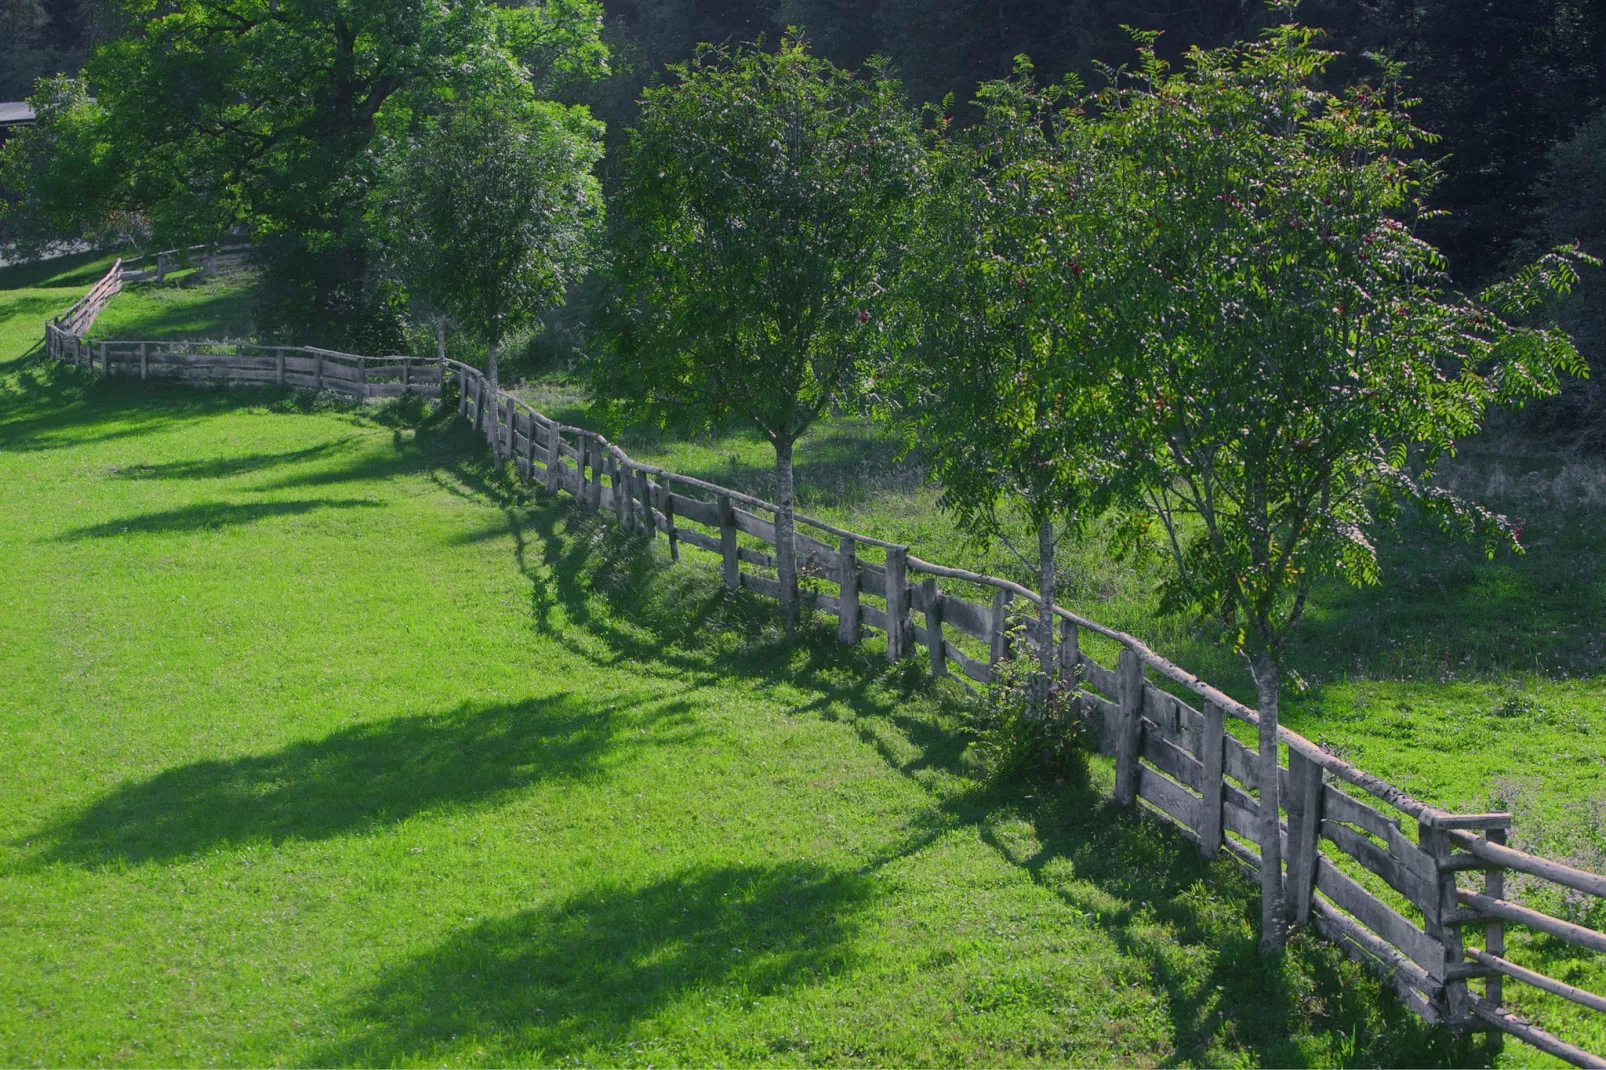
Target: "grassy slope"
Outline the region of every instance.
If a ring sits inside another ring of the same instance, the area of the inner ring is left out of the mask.
[[[480,467],[460,428],[383,410],[362,415],[274,397],[102,384],[16,356],[37,336],[37,319],[82,283],[0,275],[0,543],[0,760],[11,773],[0,796],[0,1060],[7,1063],[950,1062],[1440,1063],[1485,1057],[1420,1028],[1356,968],[1301,940],[1281,967],[1253,953],[1252,896],[1224,868],[1205,869],[1178,837],[1104,807],[1098,766],[1086,784],[984,790],[966,778],[945,701],[818,637],[783,646],[762,603],[724,594],[707,568],[671,569],[559,504],[517,498]]]
[[[1357,590],[1334,584],[1320,590],[1290,652],[1291,667],[1309,690],[1285,689],[1285,720],[1298,731],[1330,742],[1348,757],[1424,798],[1452,808],[1483,810],[1516,792],[1535,824],[1562,819],[1568,803],[1606,795],[1606,581],[1599,532],[1606,515],[1606,465],[1573,462],[1475,443],[1453,474],[1458,483],[1491,505],[1525,519],[1527,554],[1484,561],[1473,548],[1411,525],[1381,546],[1385,585]],[[867,423],[837,419],[815,428],[798,448],[799,506],[805,513],[910,545],[927,560],[966,565],[1036,586],[1031,575],[1000,545],[981,551],[967,545],[942,514],[914,454],[901,460],[899,444]],[[1068,549],[1060,580],[1068,604],[1147,640],[1252,705],[1255,692],[1241,663],[1225,651],[1210,628],[1157,615],[1158,564],[1112,563],[1096,535]],[[636,456],[690,474],[763,494],[771,487],[772,449],[755,434],[734,433],[687,442],[636,429],[620,439]],[[585,396],[568,384],[551,380],[526,387],[530,401],[580,424],[590,417]],[[1035,545],[1029,533],[1017,545]]]
[[[1473,442],[1449,475],[1457,487],[1524,521],[1527,553],[1484,560],[1474,548],[1410,523],[1380,545],[1385,584],[1360,590],[1334,584],[1318,590],[1306,622],[1291,644],[1289,662],[1304,690],[1284,688],[1284,722],[1423,799],[1460,811],[1516,810],[1513,842],[1598,872],[1606,870],[1606,617],[1606,582],[1599,531],[1606,520],[1606,464],[1515,450],[1509,441]],[[907,542],[928,560],[964,565],[1035,586],[1034,578],[1000,546],[978,551],[944,519],[917,457],[868,423],[833,418],[809,433],[799,446],[800,509],[845,527]],[[1139,636],[1252,705],[1254,693],[1246,672],[1208,627],[1157,615],[1158,563],[1113,563],[1097,534],[1065,550],[1060,585],[1068,605]],[[636,428],[619,436],[634,455],[682,472],[765,495],[772,486],[772,449],[756,434],[737,432],[687,441]],[[1516,935],[1515,958],[1596,992],[1606,992],[1606,956]],[[1521,985],[1506,989],[1522,1010],[1593,1050],[1606,1050],[1606,1021]],[[559,378],[525,385],[528,400],[574,424],[594,421],[585,394]],[[1579,923],[1606,928],[1606,903],[1550,897],[1542,887],[1518,885],[1530,899]],[[1016,545],[1033,545],[1025,531]]]

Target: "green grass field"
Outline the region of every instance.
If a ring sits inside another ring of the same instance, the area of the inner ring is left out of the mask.
[[[97,381],[29,355],[44,315],[73,301],[104,266],[87,259],[0,273],[0,762],[9,774],[0,793],[0,1061],[9,1064],[943,1064],[1484,1065],[1488,1049],[1422,1027],[1358,967],[1304,936],[1274,964],[1255,953],[1255,895],[1225,863],[1205,867],[1179,835],[1106,804],[1104,764],[1066,783],[984,785],[969,777],[954,695],[813,632],[785,643],[768,604],[724,591],[710,566],[669,564],[585,514],[507,484],[456,419],[392,405],[359,410],[293,396]],[[1599,788],[1599,685],[1589,644],[1545,642],[1545,625],[1590,605],[1593,572],[1576,565],[1556,592],[1463,631],[1447,626],[1492,581],[1522,588],[1530,558],[1469,568],[1429,609],[1394,588],[1324,601],[1325,643],[1300,655],[1311,689],[1295,705],[1300,730],[1330,736],[1384,776],[1443,776],[1422,793],[1454,804],[1498,766],[1529,782],[1535,813],[1556,813]],[[986,563],[947,533],[916,470],[882,474],[894,451],[864,427],[837,423],[805,448],[810,509]],[[221,332],[249,322],[247,282],[132,290],[117,298],[96,333]],[[1146,572],[1100,564],[1092,545],[1076,551],[1079,589],[1105,619],[1167,640],[1231,673],[1205,631],[1143,618]],[[757,478],[757,445],[735,436],[703,444],[629,442],[719,478]],[[1433,718],[1477,720],[1476,745],[1434,749]],[[1446,651],[1487,657],[1453,681],[1422,675]],[[1525,642],[1562,660],[1497,683]],[[1382,640],[1415,613],[1422,639],[1384,661]],[[1404,545],[1397,560],[1458,561],[1456,549]],[[1561,784],[1560,745],[1598,765]],[[1545,1062],[1513,1042],[1501,1065]]]

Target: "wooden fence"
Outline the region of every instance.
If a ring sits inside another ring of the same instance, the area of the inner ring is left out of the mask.
[[[167,273],[191,264],[195,269],[190,279],[205,277],[230,268],[240,267],[246,263],[253,249],[248,243],[228,246],[197,245],[182,249],[172,249],[121,261],[124,281],[165,280]]]
[[[799,514],[795,544],[804,604],[836,619],[837,637],[849,645],[880,635],[890,662],[921,655],[934,673],[990,682],[1000,659],[1054,645],[1056,668],[1090,723],[1099,751],[1116,759],[1116,798],[1173,822],[1208,858],[1224,852],[1252,874],[1260,874],[1259,756],[1228,730],[1229,719],[1257,725],[1257,713],[1125,634],[1055,605],[1047,629],[1037,616],[1038,594],[1014,582],[922,561],[904,546],[858,534]],[[1379,971],[1418,1015],[1453,1028],[1502,1030],[1578,1066],[1606,1067],[1604,1060],[1513,1014],[1503,1004],[1502,981],[1516,980],[1604,1014],[1606,999],[1507,960],[1504,927],[1516,925],[1604,954],[1606,935],[1506,898],[1505,874],[1513,871],[1589,895],[1606,897],[1606,878],[1505,846],[1508,813],[1454,814],[1424,803],[1281,727],[1280,797],[1282,882],[1292,921],[1315,929]],[[461,361],[416,358],[410,369],[432,368],[436,395],[444,372],[458,384],[458,409],[524,477],[572,497],[650,539],[663,538],[674,561],[687,546],[719,557],[726,586],[776,598],[774,503],[634,460],[597,432],[558,423],[503,391],[493,398],[486,377]],[[1113,666],[1099,662],[1082,645],[1086,635],[1100,635],[1119,651]],[[84,343],[59,328],[52,352],[83,363]],[[100,348],[101,370],[127,366],[127,342]],[[1011,651],[1013,635],[1030,649]]]

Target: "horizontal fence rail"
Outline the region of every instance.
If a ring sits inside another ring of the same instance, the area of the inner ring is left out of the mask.
[[[122,261],[122,277],[125,282],[153,280],[164,281],[167,273],[190,265],[195,269],[190,278],[205,277],[218,272],[245,265],[254,249],[249,243],[225,246],[197,245],[182,249],[168,250]]]
[[[1260,756],[1228,731],[1229,719],[1257,725],[1258,714],[1128,635],[1055,605],[1043,615],[1039,594],[1011,581],[923,561],[899,545],[795,515],[800,601],[836,621],[838,640],[850,644],[880,635],[891,663],[924,651],[932,674],[991,683],[1001,659],[1051,650],[1057,674],[1089,726],[1099,752],[1116,759],[1116,800],[1140,806],[1181,830],[1207,858],[1224,853],[1257,878],[1261,869]],[[1515,872],[1587,895],[1606,896],[1606,878],[1506,846],[1510,813],[1456,814],[1427,804],[1281,727],[1279,836],[1288,913],[1378,971],[1417,1015],[1455,1029],[1498,1029],[1578,1066],[1606,1067],[1605,1060],[1512,1013],[1504,1005],[1502,983],[1516,980],[1602,1014],[1606,999],[1507,959],[1506,927],[1513,924],[1606,955],[1606,935],[1507,899],[1505,873]],[[376,396],[413,389],[438,397],[447,374],[456,382],[458,410],[523,477],[568,495],[649,539],[664,538],[673,561],[688,546],[719,558],[725,586],[780,598],[775,549],[776,504],[635,460],[595,431],[559,423],[491,384],[478,369],[453,359],[351,356],[318,349],[144,342],[87,343],[67,324],[89,322],[120,285],[116,266],[90,294],[47,328],[52,356],[112,374],[161,368],[213,379],[221,369],[240,379]],[[1113,667],[1099,662],[1081,645],[1084,632],[1111,640],[1120,651]],[[235,365],[210,365],[204,349],[225,350]],[[1147,678],[1149,673],[1194,697],[1188,702]],[[1467,943],[1468,929],[1482,936],[1482,948]]]

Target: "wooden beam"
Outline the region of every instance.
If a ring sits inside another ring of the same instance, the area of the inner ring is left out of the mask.
[[[1287,862],[1286,901],[1290,923],[1305,924],[1309,919],[1320,833],[1323,780],[1323,769],[1292,750],[1289,754],[1289,770],[1292,789],[1284,804],[1288,812],[1289,840]]]
[[[1202,789],[1200,836],[1199,846],[1204,858],[1215,858],[1219,851],[1222,837],[1222,802],[1224,769],[1225,713],[1219,705],[1207,701],[1204,705],[1204,720],[1200,748],[1202,771],[1201,785]]]
[[[1139,734],[1141,730],[1141,713],[1144,681],[1142,661],[1128,648],[1122,648],[1117,668],[1119,713],[1115,746],[1116,766],[1115,801],[1123,805],[1131,805],[1135,799],[1138,787]]]
[[[839,590],[838,627],[837,634],[839,642],[849,645],[855,644],[859,637],[859,566],[856,554],[856,540],[851,536],[841,536],[839,545],[838,576]]]

